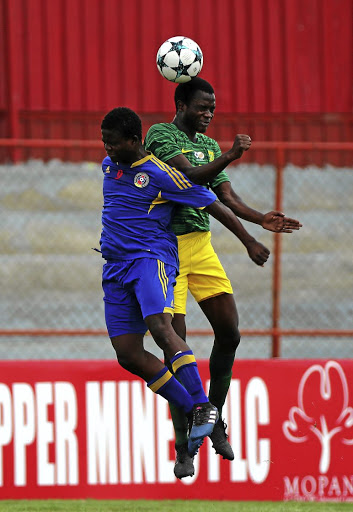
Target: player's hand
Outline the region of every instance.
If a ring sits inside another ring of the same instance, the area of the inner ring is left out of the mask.
[[[230,150],[234,160],[238,159],[242,156],[243,152],[248,150],[250,147],[252,142],[250,136],[245,134],[237,134],[234,140],[233,146],[232,146],[231,150]]]
[[[269,257],[270,253],[269,249],[259,242],[255,240],[253,240],[246,246],[248,253],[249,257],[251,258],[253,262],[260,266],[262,266],[265,264]]]
[[[265,214],[263,220],[261,224],[264,229],[275,232],[280,233],[291,233],[295,230],[299,230],[302,225],[298,220],[286,217],[283,212],[276,211],[272,211]]]

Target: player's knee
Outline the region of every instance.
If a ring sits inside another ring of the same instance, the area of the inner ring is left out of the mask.
[[[118,362],[122,368],[123,368],[131,373],[132,373],[136,374],[139,368],[139,366],[138,362],[135,357],[128,356],[124,354],[120,354],[116,354]]]
[[[227,352],[231,352],[236,351],[240,343],[241,337],[239,330],[235,325],[234,327],[228,330],[224,330],[220,333],[215,332],[215,337],[217,344],[223,351]]]
[[[230,351],[236,351],[240,343],[241,338],[240,333],[238,329],[236,329],[231,335],[229,338],[226,338],[227,342],[228,348]]]
[[[130,371],[131,365],[130,361],[125,358],[120,356],[117,353],[117,358],[118,362],[125,370]]]
[[[178,313],[174,315],[172,322],[172,326],[174,330],[178,335],[181,338],[185,341],[186,339],[186,331],[185,316],[186,315]]]
[[[170,360],[165,352],[164,353],[164,363],[167,368],[172,372],[172,365],[170,361]]]
[[[168,326],[163,326],[153,331],[150,331],[153,338],[156,343],[163,351],[167,358],[170,358],[177,352],[175,351],[184,350],[184,346],[181,346],[180,343],[186,346],[184,342],[178,337],[170,325]]]
[[[128,371],[132,371],[132,368],[136,366],[135,365],[134,359],[135,357],[133,352],[125,350],[120,344],[116,343],[112,340],[112,344],[115,351],[118,362],[122,367]]]
[[[163,315],[151,315],[145,319],[150,332],[157,344],[160,344],[164,340],[168,339],[168,333],[172,330],[171,323],[171,319],[168,318],[167,315],[161,314]]]
[[[241,336],[239,331],[237,328],[236,331],[233,344],[234,348],[235,352],[236,351],[239,345],[241,340]]]

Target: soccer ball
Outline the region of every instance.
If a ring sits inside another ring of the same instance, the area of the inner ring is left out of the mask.
[[[157,53],[156,63],[159,71],[163,77],[170,81],[180,83],[187,82],[198,75],[202,68],[203,64],[203,55],[201,50],[197,43],[191,39],[183,36],[176,36],[166,40],[160,47]]]

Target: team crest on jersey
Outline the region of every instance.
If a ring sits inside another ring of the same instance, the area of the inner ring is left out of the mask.
[[[210,150],[208,150],[209,160],[211,163],[214,159],[214,152]]]
[[[203,152],[200,151],[196,152],[195,150],[194,154],[197,159],[202,160],[206,157],[205,156]]]
[[[143,188],[147,186],[149,182],[149,176],[145,173],[137,173],[134,178],[134,182],[135,186],[139,188]]]

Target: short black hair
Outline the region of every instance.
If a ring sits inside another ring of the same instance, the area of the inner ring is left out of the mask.
[[[177,86],[175,90],[174,98],[176,110],[178,101],[181,101],[188,106],[197,91],[202,91],[210,94],[214,94],[214,90],[211,84],[199,77],[195,77],[188,82],[182,83]]]
[[[136,136],[142,141],[142,125],[141,120],[137,114],[132,110],[126,107],[119,107],[115,108],[106,114],[102,121],[101,125],[101,129],[104,129],[114,131],[118,131],[125,139],[130,139]]]

